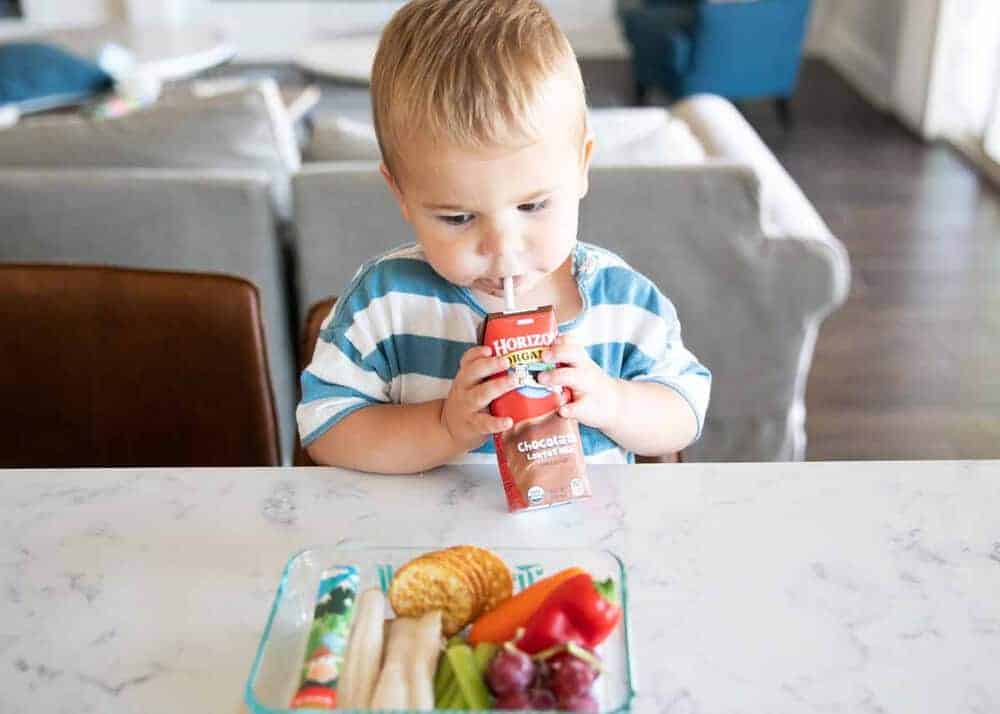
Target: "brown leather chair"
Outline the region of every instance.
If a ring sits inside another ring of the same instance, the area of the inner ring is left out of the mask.
[[[257,291],[247,280],[221,275],[148,271],[103,267],[35,265],[0,265],[0,405],[0,467],[158,466],[242,466],[279,464],[277,428]]]
[[[311,306],[308,313],[300,345],[300,373],[308,365],[311,360],[322,322],[328,315],[334,306],[337,298],[333,297],[318,302]],[[648,457],[638,456],[636,460],[640,463],[675,463],[683,461],[682,452],[661,457]],[[312,466],[316,465],[302,447],[297,436],[294,464],[298,466]]]

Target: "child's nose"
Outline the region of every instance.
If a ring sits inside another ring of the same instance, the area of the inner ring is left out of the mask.
[[[519,254],[524,248],[524,239],[518,227],[510,224],[493,224],[487,227],[483,240],[484,253],[494,256],[511,256]]]

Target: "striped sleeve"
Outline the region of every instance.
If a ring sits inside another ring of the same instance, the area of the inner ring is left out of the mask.
[[[605,335],[604,340],[589,347],[592,358],[614,376],[627,380],[655,382],[671,388],[689,403],[697,421],[697,439],[701,435],[708,406],[712,380],[710,371],[685,347],[681,335],[681,327],[675,307],[651,281],[622,264],[606,266],[597,275],[590,295],[591,301],[589,333]]]
[[[370,405],[390,402],[394,360],[388,358],[383,352],[392,322],[386,315],[383,320],[371,313],[378,304],[360,273],[347,293],[322,324],[312,360],[301,376],[302,397],[296,413],[302,445],[309,444],[353,412]]]
[[[701,435],[709,403],[712,377],[710,372],[685,346],[681,338],[681,327],[674,306],[661,295],[663,301],[661,318],[664,326],[660,350],[652,355],[640,357],[638,350],[632,354],[633,359],[626,363],[625,370],[628,379],[660,383],[676,391],[689,403],[697,421],[696,440]]]

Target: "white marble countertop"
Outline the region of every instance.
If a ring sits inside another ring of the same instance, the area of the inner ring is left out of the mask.
[[[1000,694],[1000,462],[750,464],[592,467],[594,498],[579,504],[510,517],[492,467],[447,468],[422,477],[365,476],[329,469],[273,469],[0,471],[0,712],[244,712],[243,687],[285,560],[303,546],[324,543],[438,545],[461,543],[606,547],[623,555],[628,567],[633,659],[639,692],[634,711],[687,713],[834,712],[999,712]]]

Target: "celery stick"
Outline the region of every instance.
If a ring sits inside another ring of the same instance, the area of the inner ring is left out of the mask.
[[[448,648],[446,655],[449,660],[460,689],[464,703],[474,710],[480,710],[489,709],[492,704],[492,699],[479,672],[475,658],[471,649],[468,645],[459,645]]]
[[[452,673],[452,676],[442,695],[440,702],[436,702],[436,708],[446,710],[458,710],[467,708],[461,694],[461,690],[457,680]]]
[[[446,657],[442,656],[439,661],[435,677],[434,690],[435,702],[439,704],[443,698],[445,692],[450,684],[458,685],[455,681],[454,674]]]
[[[479,673],[481,677],[485,676],[486,669],[500,648],[498,644],[486,642],[481,642],[475,646],[474,655]]]

